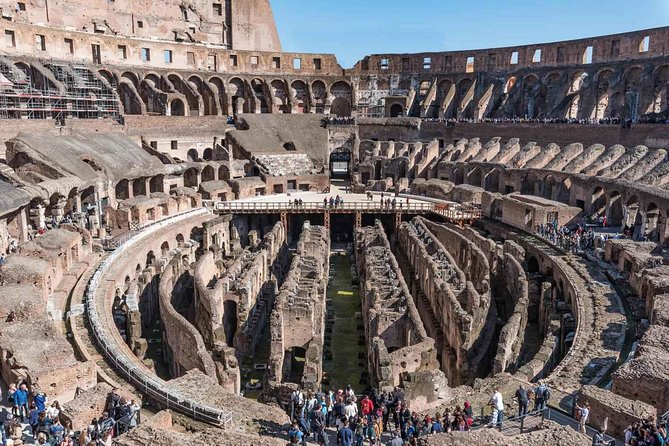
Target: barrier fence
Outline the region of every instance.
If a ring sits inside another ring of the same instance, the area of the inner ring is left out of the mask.
[[[151,375],[141,368],[137,366],[136,361],[119,348],[111,333],[107,332],[98,315],[96,296],[100,284],[104,283],[104,276],[109,268],[125,249],[131,245],[149,236],[158,230],[176,222],[206,214],[209,210],[202,208],[175,215],[145,226],[142,231],[137,233],[123,241],[99,266],[90,280],[86,292],[86,310],[96,343],[107,362],[124,378],[143,393],[165,407],[196,419],[221,427],[228,427],[232,422],[232,413],[205,405],[183,396],[173,390],[163,381]]]

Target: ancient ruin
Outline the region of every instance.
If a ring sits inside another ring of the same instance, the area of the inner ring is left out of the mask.
[[[604,438],[623,444],[631,424],[642,423],[649,431],[669,422],[669,249],[669,27],[562,42],[477,50],[366,56],[350,69],[342,68],[333,54],[283,53],[269,0],[164,1],[157,8],[123,2],[0,2],[5,41],[0,55],[0,383],[27,385],[27,404],[39,402],[40,391],[62,406],[53,418],[84,437],[91,419],[119,406],[142,415],[139,421],[117,410],[115,428],[92,427],[101,440],[113,435],[116,445],[286,445],[291,425],[314,394],[334,412],[328,392],[351,389],[359,405],[364,394],[393,411],[403,400],[424,432],[417,445],[583,445],[602,427]],[[37,440],[27,424],[12,427],[9,406],[0,413],[11,445]],[[497,389],[504,399],[504,428],[497,432],[489,403]],[[396,430],[407,436],[407,424],[379,414],[390,431],[380,438],[385,446]],[[452,432],[429,431],[424,416],[438,413]],[[530,415],[519,416],[518,388],[530,390]],[[584,404],[590,409],[585,433],[577,432]],[[474,411],[457,418],[452,410],[468,401]],[[552,393],[545,408],[540,405],[543,385]]]

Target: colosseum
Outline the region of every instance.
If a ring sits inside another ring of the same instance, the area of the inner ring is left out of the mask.
[[[100,445],[116,446],[341,444],[406,445],[661,445],[669,423],[669,74],[669,27],[569,41],[464,51],[369,55],[345,70],[333,54],[284,53],[269,0],[163,0],[157,9],[151,2],[120,0],[0,0],[4,38],[0,53],[0,320],[1,444]]]

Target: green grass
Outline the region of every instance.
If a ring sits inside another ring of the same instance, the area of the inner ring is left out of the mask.
[[[336,256],[334,264],[335,276],[332,280],[328,289],[328,310],[334,311],[335,318],[330,347],[332,354],[332,360],[324,361],[324,373],[325,381],[330,383],[323,386],[327,389],[344,389],[347,384],[353,385],[354,390],[362,389],[359,382],[366,367],[358,363],[366,363],[366,359],[359,359],[359,354],[366,351],[364,347],[357,344],[359,337],[365,333],[357,328],[362,322],[360,316],[361,304],[357,286],[351,285],[351,259],[347,256]]]

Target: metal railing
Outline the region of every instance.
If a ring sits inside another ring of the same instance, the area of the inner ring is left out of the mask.
[[[99,286],[105,282],[105,275],[110,267],[127,247],[149,236],[165,226],[200,215],[206,214],[208,209],[200,208],[169,217],[146,226],[143,230],[126,240],[100,264],[89,282],[86,297],[85,305],[91,328],[100,350],[106,360],[116,371],[141,392],[167,407],[195,419],[219,426],[225,427],[232,423],[232,413],[202,404],[181,395],[172,389],[163,381],[145,371],[142,367],[137,365],[137,360],[130,357],[118,346],[111,333],[108,333],[98,314],[96,297]]]
[[[298,205],[285,202],[241,202],[237,201],[223,202],[217,202],[213,205],[217,211],[227,212],[250,213],[277,213],[288,212],[300,213],[311,212],[315,213],[332,212],[339,212],[343,213],[354,212],[393,213],[397,212],[408,213],[426,213],[435,211],[435,204],[423,202],[418,203],[414,202],[407,204],[402,200],[394,206],[371,201],[367,202],[346,202],[336,205],[332,205],[321,202],[304,202]]]

